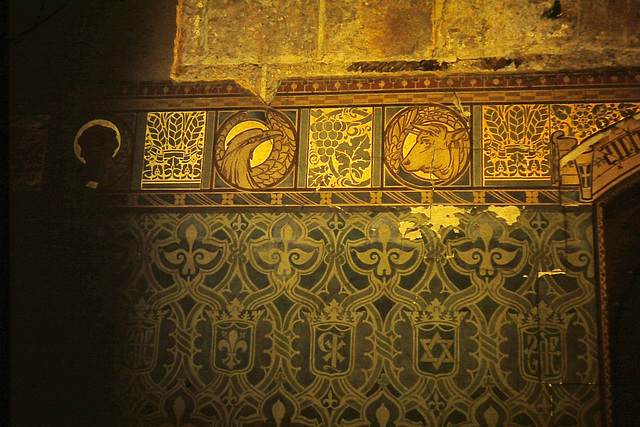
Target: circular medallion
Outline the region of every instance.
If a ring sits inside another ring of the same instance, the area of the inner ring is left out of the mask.
[[[296,144],[296,133],[294,125],[286,115],[274,110],[254,110],[239,112],[227,118],[221,126],[216,142],[215,155],[215,164],[217,172],[228,184],[237,188],[247,190],[268,188],[277,184],[285,178],[293,166]]]
[[[402,110],[395,115],[386,127],[384,143],[385,155],[385,163],[389,171],[402,183],[415,186],[447,185],[456,181],[465,171],[469,165],[470,142],[468,124],[454,109],[440,105],[427,105],[418,107],[409,107]]]
[[[102,119],[95,119],[84,124],[77,132],[74,141],[74,152],[77,158],[81,163],[86,164],[86,160],[83,156],[82,152],[83,148],[82,139],[90,141],[84,144],[85,152],[91,150],[97,151],[106,148],[109,153],[112,157],[116,157],[121,145],[121,136],[120,131],[116,125],[110,121]],[[101,138],[82,138],[85,132],[97,135],[102,135]],[[110,144],[115,147],[112,154],[110,148],[105,147]],[[99,139],[102,144],[94,142]]]
[[[125,189],[130,183],[130,166],[129,162],[131,145],[132,140],[129,128],[121,118],[113,114],[103,113],[88,113],[77,118],[77,125],[73,142],[73,153],[76,159],[81,163],[82,177],[85,187],[94,188]]]

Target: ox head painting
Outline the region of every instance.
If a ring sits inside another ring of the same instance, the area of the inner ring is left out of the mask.
[[[467,168],[470,150],[470,135],[467,121],[454,110],[443,105],[432,104],[419,107],[410,107],[404,109],[394,116],[387,127],[385,134],[385,161],[390,171],[398,178],[407,183],[419,186],[428,185],[446,185],[457,181]]]
[[[402,160],[402,166],[406,172],[428,174],[433,178],[441,180],[448,180],[456,176],[465,163],[466,151],[463,155],[463,139],[467,137],[467,127],[453,129],[443,123],[434,121],[420,124],[413,124],[404,143],[406,154]]]

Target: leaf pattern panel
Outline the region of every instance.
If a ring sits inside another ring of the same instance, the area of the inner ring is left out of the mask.
[[[172,188],[180,188],[186,184],[195,184],[199,186],[202,178],[203,156],[205,133],[206,112],[202,111],[192,112],[151,112],[147,114],[147,121],[144,146],[144,159],[142,175],[142,188],[151,188],[155,185],[162,184],[168,185]]]

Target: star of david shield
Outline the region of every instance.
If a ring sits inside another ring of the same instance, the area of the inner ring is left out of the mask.
[[[311,366],[311,370],[315,375],[334,377],[348,375],[352,370],[354,359],[353,343],[354,331],[354,326],[342,324],[321,324],[312,327]]]
[[[123,362],[126,368],[138,372],[144,372],[152,369],[156,362],[160,322],[140,319],[128,322],[126,326],[127,336],[125,343]]]
[[[250,371],[253,367],[255,334],[255,325],[239,321],[228,321],[214,324],[213,337],[213,369],[220,372],[227,373],[241,373]]]
[[[535,381],[543,380],[561,380],[565,374],[566,365],[564,355],[566,334],[565,333],[565,328],[560,325],[532,325],[520,328],[520,361],[519,365],[521,374],[524,378]]]
[[[414,332],[414,366],[417,371],[427,376],[436,377],[443,377],[454,375],[457,369],[458,360],[457,355],[457,327],[453,325],[444,323],[424,323],[416,325]]]

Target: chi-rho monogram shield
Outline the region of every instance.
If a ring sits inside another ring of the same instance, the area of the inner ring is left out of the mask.
[[[312,340],[312,370],[316,375],[333,376],[347,375],[352,370],[354,354],[353,347],[354,326],[345,324],[321,324],[313,327]]]
[[[353,371],[355,355],[354,343],[357,325],[364,312],[357,312],[348,310],[343,307],[334,299],[321,310],[307,314],[311,331],[311,371],[315,374],[321,376],[335,377],[348,375]]]

